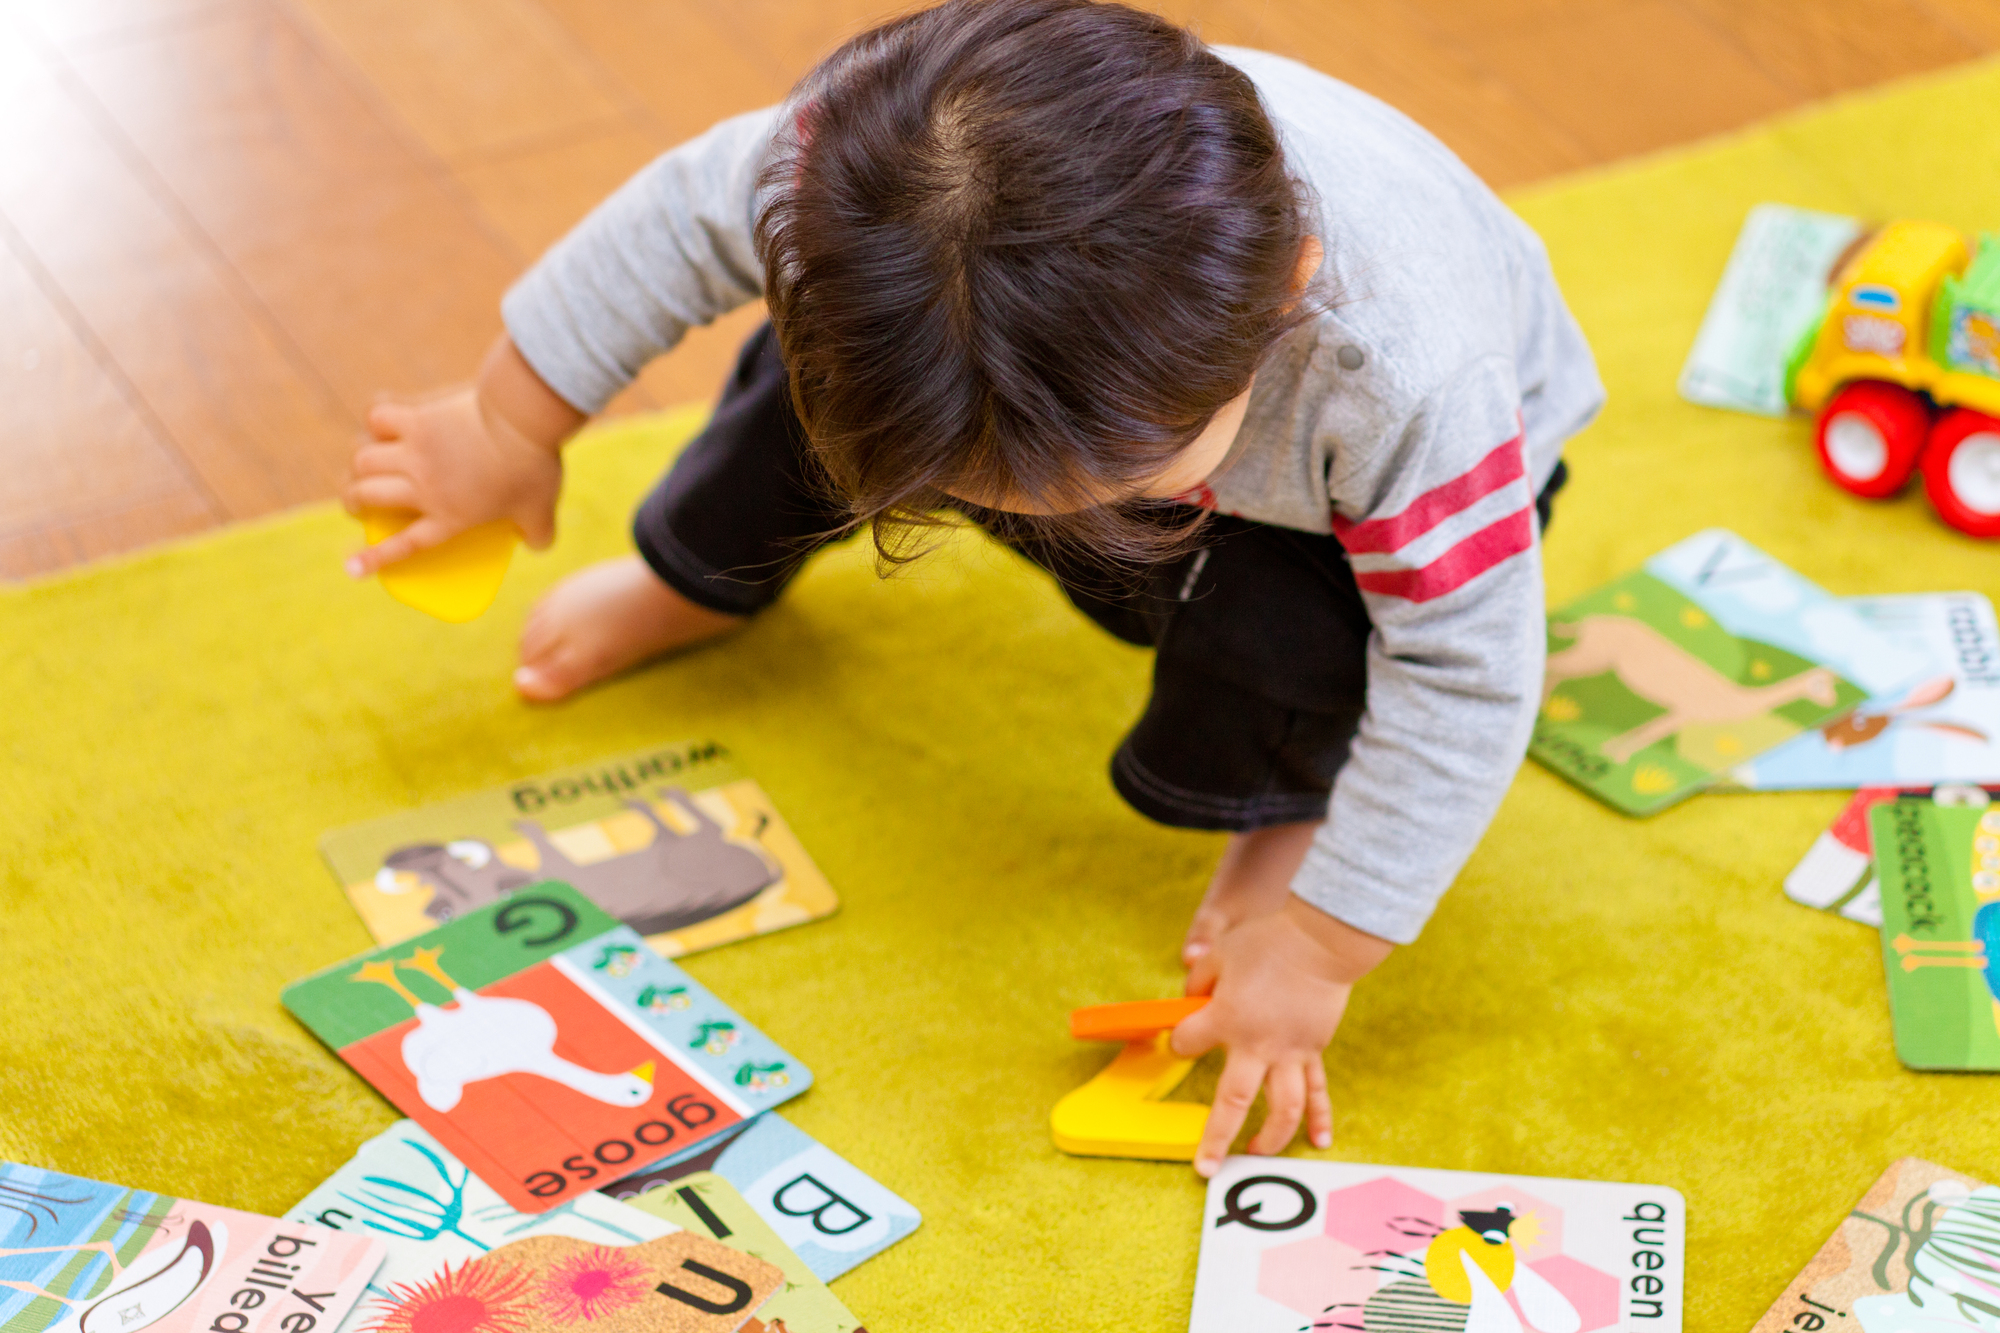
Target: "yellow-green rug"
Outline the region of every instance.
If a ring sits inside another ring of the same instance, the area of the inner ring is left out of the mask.
[[[1049,1145],[1047,1109],[1106,1057],[1065,1038],[1072,1005],[1174,993],[1176,944],[1219,841],[1148,826],[1114,798],[1103,765],[1145,694],[1147,658],[1094,632],[1036,572],[975,544],[884,585],[854,548],[818,560],[782,605],[737,639],[551,709],[522,706],[507,687],[514,633],[531,598],[564,571],[622,548],[627,511],[692,422],[685,416],[609,429],[577,448],[561,546],[516,567],[499,607],[468,628],[433,623],[339,574],[353,525],[317,508],[0,596],[0,1155],[243,1208],[284,1209],[393,1113],[279,1009],[280,986],[370,943],[313,849],[322,830],[574,761],[680,736],[723,738],[771,793],[846,900],[833,920],[692,958],[690,969],[814,1068],[817,1085],[786,1113],[923,1209],[923,1229],[837,1284],[874,1330],[1184,1328],[1198,1242],[1200,1185],[1186,1167],[1064,1158]],[[1646,823],[1624,820],[1531,765],[1427,934],[1362,987],[1330,1056],[1339,1155],[1367,1161],[1669,1183],[1690,1203],[1689,1328],[1744,1331],[1890,1158],[1911,1152],[2000,1179],[2000,1080],[1907,1073],[1895,1063],[1873,934],[1785,902],[1778,880],[1840,803],[1833,795],[1703,797]],[[1601,357],[1612,405],[1578,443],[1549,548],[1550,596],[1560,602],[1701,526],[1727,525],[1840,593],[2000,586],[2000,552],[1946,532],[1916,496],[1882,507],[1853,501],[1819,477],[1804,426],[1706,412],[1675,401],[1673,379],[1745,209],[1759,201],[2000,225],[2000,70],[1988,64],[1822,110],[1739,138],[1520,194]]]

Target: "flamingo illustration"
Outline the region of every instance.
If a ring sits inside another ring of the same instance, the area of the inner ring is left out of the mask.
[[[468,1084],[513,1074],[530,1074],[556,1082],[591,1098],[614,1106],[637,1107],[652,1093],[654,1068],[652,1061],[623,1073],[600,1073],[555,1055],[553,1048],[559,1034],[555,1019],[537,1003],[517,998],[483,996],[456,983],[439,965],[442,948],[418,948],[408,960],[378,960],[360,967],[350,979],[385,985],[412,1007],[419,1025],[404,1037],[400,1052],[425,1104],[441,1113],[454,1109]],[[427,975],[453,997],[449,1007],[435,1006],[412,993],[395,974],[399,966]]]

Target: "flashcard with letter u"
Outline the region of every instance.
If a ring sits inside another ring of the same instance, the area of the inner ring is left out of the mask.
[[[1686,1206],[1677,1191],[1664,1187],[1256,1157],[1230,1157],[1209,1184],[1190,1333],[1605,1333],[1680,1333]]]

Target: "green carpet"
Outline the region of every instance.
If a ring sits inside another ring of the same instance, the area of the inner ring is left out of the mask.
[[[925,1227],[836,1286],[871,1327],[1167,1330],[1185,1327],[1197,1245],[1201,1186],[1186,1167],[1063,1158],[1047,1139],[1047,1109],[1106,1057],[1065,1038],[1071,1006],[1175,992],[1175,947],[1220,841],[1149,826],[1117,802],[1103,766],[1146,691],[1147,657],[1095,633],[1037,572],[976,542],[884,584],[852,547],[815,562],[783,605],[734,640],[552,709],[522,706],[507,687],[515,630],[532,598],[563,572],[622,548],[627,513],[690,419],[614,427],[577,448],[558,550],[519,563],[496,610],[467,628],[434,623],[339,574],[353,525],[319,507],[0,595],[0,1156],[251,1209],[287,1207],[393,1113],[279,1009],[280,986],[370,943],[313,850],[322,830],[658,739],[717,736],[761,779],[845,899],[833,920],[691,958],[690,969],[814,1068],[817,1086],[787,1114],[922,1208]],[[1840,802],[1834,795],[1702,797],[1648,822],[1628,822],[1531,765],[1428,933],[1363,986],[1330,1055],[1338,1155],[1356,1160],[1667,1183],[1690,1201],[1689,1327],[1709,1333],[1746,1330],[1888,1160],[1910,1152],[2000,1179],[2000,1082],[1908,1073],[1896,1065],[1872,933],[1786,903],[1777,882]],[[1996,554],[1936,524],[1919,496],[1867,507],[1820,479],[1803,426],[1722,415],[1676,402],[1672,381],[1745,209],[1767,198],[1849,212],[1931,216],[1971,228],[2000,221],[1999,67],[1983,65],[1828,108],[1729,140],[1522,193],[1514,202],[1542,233],[1605,370],[1612,406],[1571,452],[1575,473],[1549,543],[1549,594],[1560,602],[1700,527],[1726,524],[1841,593],[1997,587]]]

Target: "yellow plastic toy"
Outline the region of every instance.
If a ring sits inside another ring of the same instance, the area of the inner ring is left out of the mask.
[[[403,603],[449,623],[466,623],[486,611],[497,595],[518,540],[518,531],[509,520],[496,520],[474,527],[446,542],[383,568],[378,575],[384,590]],[[361,517],[368,543],[376,544],[407,527],[416,517],[405,510],[366,510]]]
[[[1983,236],[1975,254],[1957,229],[1935,222],[1905,220],[1888,223],[1861,244],[1835,274],[1825,313],[1800,339],[1787,363],[1787,394],[1794,406],[1817,415],[1816,442],[1824,469],[1842,488],[1871,499],[1895,495],[1921,469],[1927,495],[1943,521],[1971,536],[2000,539],[2000,238]]]
[[[1169,1044],[1173,1027],[1208,1002],[1203,996],[1183,1000],[1138,1002],[1081,1009],[1071,1014],[1072,1035],[1085,1040],[1118,1040],[1126,1043],[1117,1057],[1093,1079],[1061,1098],[1051,1113],[1052,1138],[1059,1149],[1074,1155],[1193,1161],[1209,1111],[1201,1104],[1163,1101],[1183,1080],[1195,1062],[1174,1054]]]

